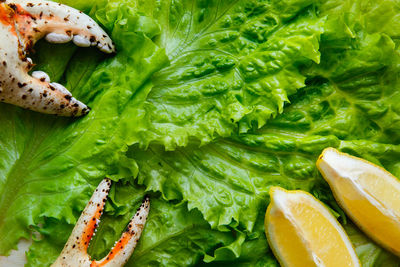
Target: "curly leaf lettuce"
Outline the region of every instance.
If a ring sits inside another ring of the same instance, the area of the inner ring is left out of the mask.
[[[29,237],[32,227],[43,235],[29,251],[29,264],[33,266],[47,266],[56,258],[94,187],[105,175],[127,180],[134,176],[146,191],[159,191],[152,195],[153,206],[148,227],[129,265],[162,266],[207,264],[219,266],[276,266],[276,262],[269,250],[263,233],[261,221],[268,203],[268,188],[273,185],[309,191],[326,203],[345,224],[346,219],[315,167],[315,160],[324,147],[331,146],[367,159],[386,168],[400,177],[398,121],[398,32],[398,6],[391,0],[376,5],[371,1],[314,1],[308,0],[260,1],[166,1],[82,1],[67,2],[89,12],[110,32],[119,52],[114,58],[105,58],[92,50],[61,47],[59,59],[42,58],[40,67],[49,72],[54,80],[60,79],[80,98],[92,107],[91,115],[75,121],[44,116],[0,103],[0,121],[4,128],[0,134],[0,253],[6,254],[21,237]],[[143,189],[121,182],[114,190],[98,236],[93,241],[90,253],[100,258],[117,238],[143,194]],[[396,266],[396,259],[379,248],[353,228],[347,227],[363,264],[367,266]]]
[[[153,87],[144,105],[146,128],[138,131],[136,143],[146,148],[150,143],[162,144],[168,150],[173,150],[178,146],[185,146],[194,141],[205,144],[210,142],[221,136],[226,138],[235,132],[246,132],[252,128],[260,128],[271,118],[282,112],[284,104],[288,101],[288,97],[304,86],[305,77],[300,72],[301,66],[312,61],[319,63],[319,37],[323,30],[322,26],[323,20],[317,17],[311,5],[314,1],[270,1],[148,1],[144,4],[138,0],[137,8],[156,17],[161,28],[161,33],[156,40],[160,47],[164,47],[171,63],[152,77]]]
[[[400,16],[399,15],[400,8],[396,0],[375,1],[373,0],[360,0],[356,1],[346,0],[342,1],[330,0],[322,0],[318,8],[320,12],[321,16],[327,16],[328,20],[325,33],[324,40],[336,41],[336,44],[349,42],[350,38],[354,38],[357,33],[362,30],[370,34],[373,33],[383,33],[388,35],[397,40],[399,33]]]

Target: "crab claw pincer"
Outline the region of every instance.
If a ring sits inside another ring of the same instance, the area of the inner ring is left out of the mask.
[[[105,53],[115,52],[115,48],[111,39],[99,25],[87,15],[73,8],[53,2],[41,0],[0,0],[0,101],[16,105],[25,108],[44,113],[62,116],[74,117],[87,114],[90,109],[83,103],[75,99],[65,87],[57,83],[51,83],[47,74],[43,72],[34,72],[31,77],[28,73],[33,65],[32,60],[26,56],[38,40],[44,37],[48,41],[54,43],[64,43],[72,41],[77,45],[83,47],[96,46]]]
[[[115,244],[109,253],[102,260],[98,261],[92,260],[87,251],[91,239],[94,234],[100,220],[111,185],[111,180],[106,178],[98,186],[85,209],[81,215],[60,255],[52,266],[53,267],[93,267],[97,266],[110,267],[116,267],[123,266],[129,259],[134,250],[141,235],[149,213],[150,205],[149,197],[145,197],[143,202],[127,226],[120,239]]]

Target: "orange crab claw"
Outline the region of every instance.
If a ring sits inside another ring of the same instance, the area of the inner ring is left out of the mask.
[[[123,266],[129,259],[135,248],[143,230],[149,213],[150,205],[149,197],[145,197],[143,202],[127,226],[125,231],[106,257],[98,261],[92,260],[87,251],[90,241],[95,233],[97,227],[99,223],[111,185],[111,179],[104,179],[98,186],[85,209],[82,213],[78,221],[60,255],[52,266],[55,267],[101,267],[114,267]]]
[[[0,101],[16,105],[21,107],[48,114],[56,114],[62,116],[79,116],[87,114],[90,110],[86,105],[72,97],[71,93],[63,86],[57,83],[51,83],[47,74],[42,72],[35,72],[31,77],[28,73],[33,65],[32,60],[26,56],[38,40],[44,37],[48,41],[54,43],[64,43],[72,41],[77,45],[83,47],[96,46],[105,53],[115,52],[115,47],[111,39],[99,25],[87,15],[73,8],[53,2],[41,0],[0,0]]]

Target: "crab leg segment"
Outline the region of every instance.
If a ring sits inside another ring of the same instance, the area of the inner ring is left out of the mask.
[[[37,0],[28,1],[24,0],[0,0],[0,101],[16,105],[39,112],[64,116],[79,116],[87,114],[90,110],[86,105],[72,97],[71,93],[62,85],[55,83],[51,83],[47,74],[43,72],[28,74],[33,65],[32,60],[27,55],[39,39],[46,37],[47,41],[55,43],[64,43],[72,40],[76,45],[85,47],[90,46],[96,46],[102,51],[108,53],[114,52],[115,48],[109,36],[88,16],[77,10],[70,7],[49,1]]]
[[[111,185],[111,180],[105,178],[99,185],[95,191],[88,204],[81,215],[73,231],[60,255],[52,266],[55,267],[90,267],[95,266],[114,267],[122,266],[127,262],[134,250],[143,230],[150,208],[149,198],[146,197],[142,204],[139,208],[137,212],[129,223],[125,231],[112,249],[106,257],[99,261],[92,260],[87,251],[90,241],[94,234],[99,223]]]

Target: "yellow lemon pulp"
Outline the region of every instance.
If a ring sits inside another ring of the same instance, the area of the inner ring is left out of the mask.
[[[271,202],[267,210],[265,218],[265,229],[268,240],[273,251],[282,266],[310,267],[315,266],[333,267],[360,266],[360,264],[353,247],[343,228],[325,206],[311,195],[303,191],[287,191],[278,187],[273,187],[270,192],[271,198]]]
[[[400,181],[391,174],[382,168],[362,159],[354,157],[331,148],[327,148],[321,155],[316,165],[325,179],[329,184],[337,201],[353,221],[368,235],[378,243],[400,257]]]

